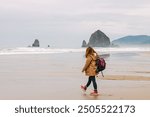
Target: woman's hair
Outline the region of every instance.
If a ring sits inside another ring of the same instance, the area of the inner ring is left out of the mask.
[[[94,49],[92,47],[88,47],[86,50],[85,56],[87,59],[87,56],[92,54],[95,53],[96,53]]]

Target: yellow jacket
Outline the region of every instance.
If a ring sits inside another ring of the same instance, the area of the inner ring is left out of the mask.
[[[83,73],[85,70],[85,74],[88,76],[95,76],[96,74],[96,62],[97,56],[95,52],[94,54],[90,55],[87,56],[85,65],[84,66],[82,70]]]

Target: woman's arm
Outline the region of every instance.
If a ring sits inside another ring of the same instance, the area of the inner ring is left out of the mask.
[[[82,70],[83,73],[86,69],[87,69],[90,64],[92,60],[92,59],[89,55],[86,60],[86,62]]]

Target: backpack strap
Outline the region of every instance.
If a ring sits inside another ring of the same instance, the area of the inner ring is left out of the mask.
[[[101,72],[102,76],[104,77],[102,70]]]

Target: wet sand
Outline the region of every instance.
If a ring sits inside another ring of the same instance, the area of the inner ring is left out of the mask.
[[[99,96],[91,96],[89,95],[93,88],[91,84],[86,93],[86,94],[81,91],[80,86],[81,84],[85,84],[87,81],[87,77],[80,72],[84,64],[85,60],[82,53],[53,54],[37,55],[6,55],[0,56],[0,99],[23,100],[82,100],[86,99],[103,100],[108,100],[106,99],[114,100],[123,99],[121,100],[135,99],[133,100],[139,99],[143,100],[146,99],[150,99],[150,95],[149,91],[150,87],[150,71],[149,67],[150,61],[148,58],[150,54],[146,52],[142,53],[124,53],[112,55],[108,58],[106,58],[107,64],[107,68],[104,72],[105,77],[103,79],[101,75],[97,79],[98,88]],[[131,65],[124,66],[128,63]]]
[[[92,85],[88,88],[87,92],[85,93],[80,89],[80,85],[85,83],[87,79],[88,78],[83,77],[82,79],[77,78],[71,79],[73,78],[62,78],[60,81],[60,78],[48,78],[28,79],[20,79],[5,81],[2,82],[4,83],[8,82],[7,83],[7,88],[5,84],[1,85],[1,89],[0,90],[1,94],[0,99],[13,99],[34,100],[70,100],[97,99],[103,99],[103,100],[107,99],[111,99],[115,100],[120,99],[142,99],[142,100],[146,99],[150,99],[150,95],[149,91],[150,87],[150,81],[146,81],[141,79],[135,80],[128,80],[122,79],[124,80],[116,79],[113,75],[111,78],[116,80],[107,80],[107,77],[105,80],[97,78],[98,89],[99,91],[99,96],[90,96],[90,92],[91,92],[93,88]],[[130,76],[126,78],[130,79]]]

